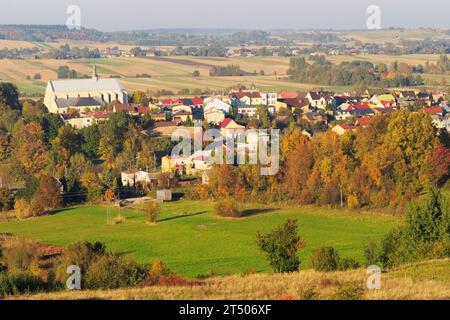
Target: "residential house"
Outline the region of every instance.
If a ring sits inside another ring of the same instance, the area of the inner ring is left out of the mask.
[[[324,110],[330,105],[334,107],[335,103],[333,95],[331,92],[308,92],[306,96],[310,103],[311,107]]]
[[[153,121],[158,122],[166,121],[167,120],[167,116],[165,112],[160,112],[162,113],[151,113],[150,116]]]
[[[182,111],[190,113],[192,113],[192,107],[187,105],[181,104],[179,105],[175,105],[171,107],[171,110],[173,114],[178,113],[176,112]]]
[[[254,117],[256,113],[257,109],[257,107],[253,105],[241,105],[237,106],[237,112],[238,114],[243,116]]]
[[[395,108],[397,107],[397,103],[396,99],[393,94],[384,94],[380,95],[374,95],[369,101],[373,104],[378,108]]]
[[[140,107],[141,106],[137,104],[133,104],[127,103],[126,104],[120,103],[116,103],[113,105],[113,109],[114,113],[125,112],[131,115],[138,115],[138,110]]]
[[[302,120],[312,124],[321,124],[325,126],[328,124],[328,120],[326,115],[324,113],[318,112],[307,112],[302,115]]]
[[[134,186],[138,184],[144,185],[145,184],[153,184],[157,185],[158,177],[158,173],[149,173],[145,171],[139,170],[126,170],[128,171],[124,171],[121,173],[121,177],[122,185],[125,186],[130,186],[130,187]]]
[[[208,98],[204,100],[204,108],[205,112],[209,109],[214,109],[222,111],[225,115],[231,113],[232,107],[231,105],[226,102],[224,102],[222,98],[216,97],[211,97],[213,98]]]
[[[188,175],[192,174],[193,165],[192,160],[190,157],[176,157],[166,156],[162,158],[161,169],[162,167],[162,173],[177,173],[180,175]]]
[[[277,102],[278,98],[278,94],[276,93],[261,93],[262,100],[262,104],[268,106],[275,106],[275,105]]]
[[[244,134],[245,132],[245,127],[237,124],[233,119],[227,118],[221,123],[220,127],[221,133],[223,137],[230,137],[236,136],[239,134]]]
[[[225,120],[225,115],[223,111],[215,108],[209,108],[204,110],[204,117],[207,122],[211,124],[219,125],[220,124]]]
[[[280,100],[282,101],[286,104],[288,109],[290,109],[293,113],[296,112],[306,113],[310,111],[310,103],[308,99],[306,98],[287,98],[289,99]]]
[[[173,114],[173,118],[176,119],[180,119],[182,123],[183,122],[186,122],[190,120],[192,121],[193,120],[192,113],[190,110],[189,112],[187,111],[181,110],[174,113]]]
[[[255,106],[263,104],[263,100],[260,92],[258,91],[240,91],[236,92],[233,92],[230,94],[231,102],[232,107],[236,107],[240,105],[251,105]]]
[[[347,132],[353,131],[357,128],[355,126],[348,124],[338,124],[332,128],[332,131],[338,135],[342,135],[346,133]]]

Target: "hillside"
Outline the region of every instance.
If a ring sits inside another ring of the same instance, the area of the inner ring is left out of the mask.
[[[119,300],[126,299],[149,300],[171,300],[185,299],[189,300],[216,299],[270,300],[275,299],[291,300],[296,299],[367,299],[371,300],[442,299],[450,299],[450,260],[442,260],[419,263],[394,269],[390,272],[382,274],[380,290],[367,290],[365,285],[367,274],[365,269],[343,272],[323,273],[307,270],[292,274],[256,274],[244,276],[239,275],[209,279],[196,285],[175,287],[152,287],[116,290],[106,292],[100,291],[63,292],[20,297],[24,299],[107,299]]]

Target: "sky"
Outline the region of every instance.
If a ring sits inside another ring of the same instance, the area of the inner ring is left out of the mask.
[[[381,28],[393,27],[416,28],[421,27],[450,28],[450,0],[287,0],[130,0],[0,0],[0,24],[65,24],[69,16],[66,12],[69,5],[78,5],[81,10],[81,26],[88,28],[93,28],[104,31],[119,31],[161,28],[226,28],[271,30],[273,29],[365,29],[368,16],[366,10],[371,5],[379,5],[381,12]]]

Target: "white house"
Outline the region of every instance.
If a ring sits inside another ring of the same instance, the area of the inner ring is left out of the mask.
[[[145,184],[150,184],[152,180],[156,180],[157,178],[157,174],[151,174],[147,172],[140,170],[129,170],[121,173],[121,177],[122,185],[125,186],[133,186],[138,183]]]
[[[238,114],[243,115],[245,115],[249,117],[253,117],[256,113],[257,109],[257,107],[252,105],[241,105],[237,107],[237,110]]]
[[[261,93],[262,101],[264,105],[269,106],[274,106],[277,104],[278,98],[278,94],[276,93]]]
[[[221,111],[225,114],[229,114],[231,111],[231,105],[225,102],[221,99],[218,97],[211,97],[213,98],[208,98],[204,100],[204,108],[205,112],[209,109],[216,109]]]

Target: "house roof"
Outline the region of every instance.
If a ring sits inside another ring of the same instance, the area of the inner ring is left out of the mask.
[[[298,98],[300,94],[298,92],[288,91],[284,91],[280,93],[279,96],[280,99],[293,99]]]
[[[182,99],[182,102],[183,104],[188,106],[193,105],[198,106],[203,105],[203,99],[200,97],[195,97],[197,98],[187,99]]]
[[[344,129],[345,130],[351,130],[355,129],[355,126],[350,124],[340,124],[336,125]]]
[[[164,99],[159,102],[163,105],[178,105],[183,104],[183,101],[180,99]]]
[[[427,113],[432,113],[434,114],[443,113],[444,109],[441,107],[431,107],[429,108],[424,108],[424,112]]]
[[[124,104],[118,103],[114,105],[116,112],[126,111],[129,112],[133,112],[137,111],[137,109],[141,106],[137,104]]]
[[[78,92],[89,92],[112,91],[120,91],[124,90],[123,88],[117,80],[118,79],[69,79],[67,80],[58,80],[50,81],[49,83],[55,93]]]
[[[113,112],[110,110],[106,110],[102,111],[96,111],[89,113],[87,113],[96,119],[106,119],[110,117]]]
[[[305,98],[290,98],[286,99],[282,99],[282,102],[286,103],[289,107],[294,108],[300,108],[309,105],[309,100]]]
[[[369,124],[371,118],[369,117],[360,117],[362,118],[358,118],[355,123],[358,127],[358,125],[361,126],[365,126]]]
[[[233,120],[234,123],[233,119],[229,118],[227,118],[221,123],[220,127],[222,128],[226,128]]]
[[[355,105],[351,105],[346,109],[349,110],[362,109],[366,109],[370,108],[368,104],[353,104]]]
[[[254,98],[261,98],[261,94],[260,93],[255,91],[251,92],[244,91],[234,92],[233,94],[236,98],[241,99],[245,97]]]
[[[325,91],[315,92],[317,91],[310,91],[309,94],[313,100],[318,100],[322,98],[326,98],[327,99],[332,97],[333,95],[333,93]]]

